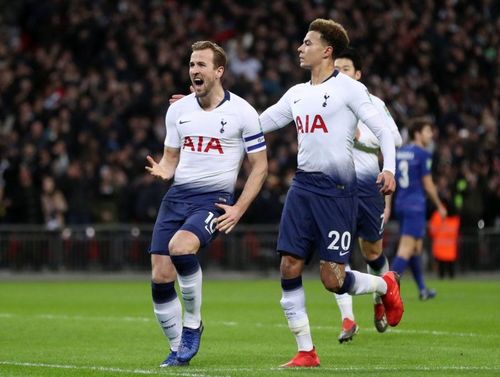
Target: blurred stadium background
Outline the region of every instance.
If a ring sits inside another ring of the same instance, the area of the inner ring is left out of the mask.
[[[296,51],[310,21],[318,17],[330,17],[346,26],[353,45],[364,57],[363,80],[372,93],[384,99],[403,135],[410,117],[431,116],[436,127],[433,172],[438,189],[450,212],[460,215],[459,273],[480,270],[500,270],[500,164],[499,133],[500,105],[500,3],[494,0],[462,1],[381,0],[336,2],[323,0],[234,1],[74,0],[23,0],[0,3],[0,271],[147,271],[149,267],[148,245],[157,209],[167,186],[147,175],[144,169],[146,154],[162,155],[165,129],[164,118],[170,95],[189,91],[188,65],[191,43],[202,38],[216,41],[228,51],[230,62],[224,78],[225,87],[245,98],[260,111],[275,102],[292,84],[307,80],[308,73],[298,68]],[[270,173],[264,188],[238,228],[229,236],[220,237],[201,257],[205,269],[222,270],[276,271],[278,262],[274,252],[277,226],[285,195],[296,164],[296,138],[293,126],[267,136]],[[389,256],[393,254],[397,239],[397,223],[390,221],[385,237]]]

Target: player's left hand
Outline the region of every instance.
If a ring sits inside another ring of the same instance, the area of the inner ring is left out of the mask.
[[[381,186],[380,191],[382,194],[387,195],[394,193],[396,186],[396,184],[394,176],[391,172],[384,170],[378,176],[376,181],[377,185]]]
[[[235,206],[226,205],[226,204],[215,203],[216,206],[224,210],[225,212],[224,214],[218,217],[216,229],[221,232],[225,232],[226,234],[230,233],[239,221],[243,214],[239,207]]]

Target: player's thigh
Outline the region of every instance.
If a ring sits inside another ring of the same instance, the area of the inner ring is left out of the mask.
[[[315,228],[309,203],[310,199],[310,194],[303,190],[298,189],[292,186],[288,192],[281,218],[277,246],[277,251],[285,255],[291,255],[298,259],[307,260],[310,258],[312,247],[314,244],[314,236]]]
[[[168,248],[170,241],[174,235],[181,227],[183,225],[190,208],[188,204],[182,203],[172,202],[164,199],[161,204],[157,216],[153,230],[151,242],[148,252],[152,254],[165,255],[169,255]]]
[[[423,238],[425,231],[425,211],[403,210],[399,211],[397,215],[400,223],[400,232],[401,236],[411,236],[417,239]]]
[[[311,203],[311,209],[316,229],[315,236],[320,260],[342,264],[348,264],[350,254],[353,248],[356,224],[357,208],[357,196],[343,197],[327,197],[318,195]]]
[[[358,203],[357,226],[356,232],[357,236],[367,241],[372,242],[382,239],[384,228],[384,201],[382,195],[376,196],[358,197]]]
[[[173,255],[187,254],[196,253],[200,248],[207,245],[218,235],[218,231],[216,230],[217,218],[224,212],[212,203],[205,203],[203,204],[192,204],[188,216],[178,231],[172,238],[169,244],[169,252]]]
[[[176,277],[176,272],[175,268],[172,263],[170,256],[166,255],[155,254],[151,254],[152,276],[152,281],[156,283],[165,283],[174,281]]]

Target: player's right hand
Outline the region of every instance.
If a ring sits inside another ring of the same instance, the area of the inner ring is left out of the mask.
[[[448,213],[447,214],[447,209],[442,205],[438,207],[438,211],[442,219],[445,219],[446,218]]]
[[[150,155],[147,155],[147,160],[151,166],[146,166],[145,169],[152,175],[156,177],[158,177],[165,180],[168,180],[172,178],[168,173],[166,169],[155,161]]]

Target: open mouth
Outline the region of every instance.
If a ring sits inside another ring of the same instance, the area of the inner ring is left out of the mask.
[[[193,80],[193,84],[195,88],[201,88],[203,86],[204,80],[200,78],[194,78]]]

